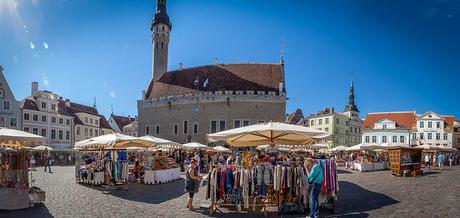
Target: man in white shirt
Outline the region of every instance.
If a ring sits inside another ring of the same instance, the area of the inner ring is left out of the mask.
[[[427,173],[430,169],[430,162],[431,158],[430,155],[426,154],[424,159],[425,163],[425,168]]]

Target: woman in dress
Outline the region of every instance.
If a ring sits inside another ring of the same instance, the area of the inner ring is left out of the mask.
[[[191,159],[190,166],[186,172],[186,189],[189,194],[188,203],[187,202],[187,207],[189,210],[193,210],[193,199],[194,193],[197,193],[199,188],[199,182],[203,177],[199,175],[197,168],[198,161],[195,158]]]

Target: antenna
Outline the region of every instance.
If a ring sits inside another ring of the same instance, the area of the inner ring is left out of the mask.
[[[285,48],[285,40],[283,39],[281,40],[280,57],[280,63],[283,64],[284,64]]]
[[[214,60],[214,64],[217,65],[219,60],[218,57],[215,57]]]
[[[113,104],[111,104],[111,115],[113,115]]]
[[[96,97],[94,95],[93,100],[94,98],[93,107],[96,108]]]

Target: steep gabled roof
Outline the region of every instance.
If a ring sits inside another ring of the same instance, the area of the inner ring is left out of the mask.
[[[133,122],[134,120],[135,122],[135,118],[125,117],[126,116],[111,115],[112,118],[120,129],[121,129],[125,126]]]
[[[105,117],[103,115],[99,115],[101,118],[99,124],[100,122],[100,128],[112,129],[112,128],[109,124]]]
[[[411,129],[416,126],[416,121],[417,115],[413,112],[385,112],[383,113],[369,113],[365,119],[362,125],[362,129],[370,128],[374,128],[376,122],[381,121],[379,120],[387,119],[391,120],[395,122],[397,126],[397,128],[402,128]]]
[[[25,98],[27,99],[22,100],[20,106],[22,109],[26,109],[31,110],[39,111],[38,106],[36,104],[34,99],[30,98]]]
[[[278,91],[279,85],[283,78],[283,69],[281,64],[255,63],[243,63],[239,64],[219,64],[202,66],[167,72],[157,81],[151,81],[146,92],[146,99],[158,98],[176,95],[181,95],[201,92],[224,91],[247,91],[251,90],[256,91]]]
[[[304,117],[301,109],[297,109],[294,113],[289,114],[286,116],[286,120],[285,122],[289,124],[296,124],[301,121]]]

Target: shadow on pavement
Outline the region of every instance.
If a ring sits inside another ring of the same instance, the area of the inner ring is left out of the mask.
[[[338,194],[338,202],[336,202],[336,207],[334,216],[341,216],[358,217],[368,217],[364,212],[373,210],[394,204],[399,203],[400,202],[386,195],[368,190],[356,184],[344,181],[339,181],[340,192]]]
[[[14,218],[31,217],[30,214],[34,214],[38,215],[35,217],[46,218],[53,218],[53,217],[49,211],[45,204],[40,204],[32,208],[27,208],[25,209],[12,211],[0,210],[0,217],[3,218]]]
[[[345,170],[337,169],[337,174],[352,174],[352,172],[347,170]]]
[[[84,185],[85,186],[97,190],[101,192],[101,194],[106,194],[118,197],[124,199],[134,201],[147,203],[152,204],[159,204],[166,201],[182,196],[185,192],[185,184],[184,179],[180,179],[169,183],[161,184],[146,185],[148,184],[132,183],[127,185],[128,190],[109,190],[104,187],[100,186],[96,186]]]

